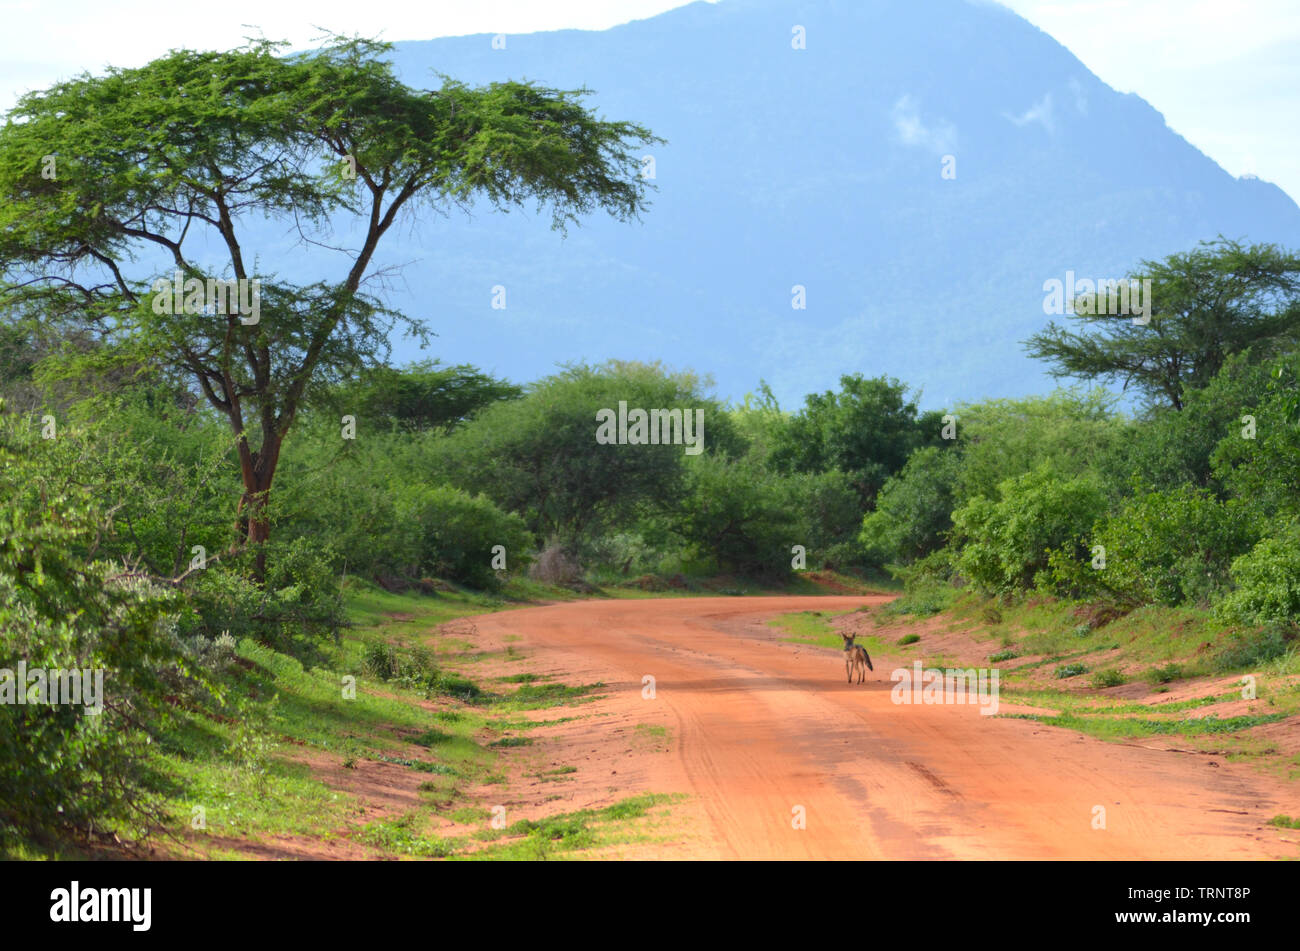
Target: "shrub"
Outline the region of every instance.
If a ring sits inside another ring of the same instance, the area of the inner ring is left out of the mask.
[[[1286,625],[1274,624],[1263,628],[1235,631],[1213,655],[1212,664],[1217,671],[1222,672],[1256,667],[1285,655],[1296,635],[1295,628]]]
[[[284,464],[274,538],[331,539],[330,561],[335,571],[346,564],[347,572],[376,580],[389,590],[414,586],[424,577],[444,578],[476,588],[492,590],[502,584],[504,573],[492,569],[493,545],[504,545],[508,570],[524,568],[534,543],[521,517],[498,508],[490,499],[446,485],[430,483],[426,473],[412,474],[422,464],[409,458],[437,439],[431,435],[401,435],[379,432],[357,445],[350,444],[339,454],[336,432],[331,436],[308,428]]]
[[[300,537],[288,541],[274,540],[268,543],[268,567],[265,585],[258,587],[246,569],[252,553],[215,564],[191,576],[186,603],[179,616],[178,633],[184,637],[202,636],[213,639],[224,633],[236,638],[248,636],[273,645],[298,635],[311,637],[336,636],[344,623],[341,583],[333,568],[334,553],[331,547]]]
[[[826,472],[797,477],[791,481],[792,501],[802,515],[803,525],[800,531],[800,541],[807,549],[810,562],[827,569],[838,570],[867,564],[863,551],[856,538],[862,518],[862,505],[859,494],[849,476],[841,471],[832,469]]]
[[[999,484],[997,502],[979,495],[953,514],[955,542],[960,546],[956,559],[957,568],[978,587],[992,593],[1026,590],[1036,584],[1049,563],[1049,553],[1070,543],[1090,527],[1106,506],[1106,494],[1093,476],[1083,476],[1063,481],[1047,466]]]
[[[737,443],[728,415],[704,394],[701,380],[687,372],[669,372],[659,365],[612,361],[598,366],[575,365],[529,385],[521,398],[488,406],[449,437],[434,443],[437,464],[450,482],[466,490],[482,491],[504,510],[520,513],[534,534],[578,543],[627,525],[648,505],[680,497],[687,457],[681,444],[645,444],[632,448],[596,442],[597,411],[619,407],[620,400],[633,408],[697,407],[704,412],[706,437],[706,455]]]
[[[507,568],[518,568],[527,564],[532,539],[521,516],[501,510],[485,496],[474,496],[450,486],[415,486],[408,490],[398,506],[399,521],[413,525],[417,534],[418,572],[451,579],[479,589],[495,590],[502,585],[505,572],[492,569],[493,550],[496,545],[504,546]]]
[[[1234,560],[1229,571],[1237,589],[1224,597],[1217,606],[1217,612],[1224,618],[1251,623],[1300,620],[1300,523],[1291,523],[1283,532],[1261,540],[1247,553]]]
[[[1122,685],[1126,682],[1123,674],[1119,671],[1115,669],[1109,669],[1095,672],[1090,682],[1093,688],[1100,690]]]
[[[362,669],[369,675],[384,681],[397,681],[407,686],[426,685],[434,682],[440,675],[432,654],[424,647],[402,648],[382,642],[370,642],[364,648],[362,656]]]
[[[1061,552],[1052,558],[1054,581],[1093,589],[1124,605],[1206,603],[1224,588],[1232,559],[1247,550],[1257,535],[1240,502],[1220,502],[1202,490],[1184,486],[1172,490],[1148,492],[1125,501],[1116,513],[1102,520],[1092,535],[1092,543],[1105,548],[1105,567],[1099,570],[1080,567],[1079,545],[1069,553]]]
[[[716,567],[745,574],[776,578],[787,576],[791,569],[791,547],[804,541],[806,529],[797,507],[799,477],[784,477],[766,471],[749,460],[731,460],[705,455],[692,458],[689,468],[689,489],[679,506],[674,527],[678,534]]]
[[[956,495],[959,505],[977,496],[996,498],[1000,483],[1033,471],[1048,462],[1056,474],[1066,480],[1103,470],[1103,484],[1114,484],[1111,469],[1125,471],[1122,460],[1113,461],[1127,438],[1128,428],[1122,416],[1115,412],[1116,395],[1102,388],[1055,391],[1049,395],[1012,399],[993,399],[956,408],[961,459]]]
[[[1145,672],[1144,677],[1148,682],[1154,685],[1169,683],[1182,677],[1183,673],[1182,668],[1179,664],[1172,662],[1162,666],[1150,668]]]
[[[948,609],[956,598],[957,592],[951,585],[931,582],[914,585],[902,596],[890,602],[883,610],[884,614],[894,616],[907,614],[924,617],[937,614]]]
[[[914,449],[933,441],[938,434],[938,413],[920,413],[905,384],[885,377],[870,379],[857,374],[840,376],[841,390],[807,395],[805,405],[775,430],[770,461],[774,468],[785,473],[815,473],[837,469],[849,475],[859,494],[861,508],[868,507],[887,478],[901,469]]]
[[[886,482],[876,501],[876,508],[863,519],[858,539],[868,565],[881,566],[896,562],[909,563],[940,548],[945,534],[950,528],[960,461],[958,454],[952,450],[927,447],[914,453],[900,472]]]
[[[118,564],[92,558],[90,551],[111,528],[111,520],[88,489],[74,480],[49,477],[42,469],[50,452],[21,421],[0,415],[0,631],[0,669],[14,672],[7,690],[28,689],[16,676],[20,661],[31,669],[102,671],[101,712],[86,703],[0,703],[0,850],[13,838],[37,839],[108,832],[160,818],[151,806],[150,778],[144,767],[149,728],[164,716],[172,690],[168,676],[193,677],[177,670],[182,658],[171,635],[170,617],[176,606],[175,595]]]

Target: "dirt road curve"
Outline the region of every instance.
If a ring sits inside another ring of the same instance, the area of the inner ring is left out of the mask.
[[[598,703],[600,715],[579,723],[571,741],[595,748],[616,723],[648,722],[669,727],[668,750],[632,758],[612,781],[627,791],[689,792],[683,815],[696,830],[665,857],[780,858],[1179,858],[1267,858],[1300,852],[1263,825],[1279,812],[1296,810],[1296,794],[1280,782],[1221,759],[1098,741],[1031,721],[981,716],[976,706],[901,706],[889,699],[896,658],[874,657],[875,671],[864,685],[847,685],[840,652],[783,643],[763,620],[779,613],[806,609],[843,610],[883,599],[862,597],[767,597],[583,602],[504,612],[476,619],[480,632],[494,639],[516,634],[536,667],[607,684],[609,698]],[[642,676],[655,677],[656,699],[642,698]],[[807,828],[792,828],[793,809],[804,808]],[[1096,806],[1105,808],[1105,830],[1093,829]]]

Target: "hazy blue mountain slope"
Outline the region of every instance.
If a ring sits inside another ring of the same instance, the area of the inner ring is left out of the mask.
[[[561,240],[537,214],[426,215],[406,226],[384,253],[385,263],[409,263],[391,289],[392,303],[431,322],[438,357],[475,363],[525,381],[568,359],[656,358],[714,373],[722,395],[740,396],[765,376],[786,403],[833,384],[841,372],[890,373],[925,389],[925,404],[1043,390],[1042,367],[1022,356],[1019,342],[1044,324],[1042,283],[1071,269],[1086,277],[1121,277],[1139,258],[1162,256],[1218,234],[1300,246],[1300,208],[1274,185],[1235,179],[1169,129],[1146,101],[1110,90],[1056,41],[1000,6],[956,0],[913,2],[724,0],[715,5],[701,3],[606,31],[510,35],[502,51],[485,35],[400,44],[395,58],[407,83],[436,86],[433,69],[472,83],[515,77],[595,90],[589,101],[607,117],[639,120],[670,141],[654,151],[659,192],[642,224],[593,219]],[[807,310],[789,306],[794,284],[807,286]],[[490,308],[493,285],[506,286],[506,310]],[[793,26],[806,28],[807,50],[790,49]],[[941,158],[956,158],[956,180],[941,179]]]

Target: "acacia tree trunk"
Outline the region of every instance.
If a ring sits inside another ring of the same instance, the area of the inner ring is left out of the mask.
[[[244,492],[240,502],[240,527],[247,543],[254,551],[254,580],[259,585],[264,584],[266,576],[266,543],[270,535],[269,495],[282,444],[282,437],[272,432],[264,434],[262,448],[253,451],[247,444],[246,437],[241,436],[239,448]]]

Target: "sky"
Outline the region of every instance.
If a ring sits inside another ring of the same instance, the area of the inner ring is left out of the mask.
[[[1008,6],[1063,44],[1100,78],[1119,91],[1138,93],[1164,115],[1170,127],[1234,175],[1253,174],[1277,184],[1300,202],[1300,8],[1298,0],[1002,0]],[[85,70],[98,73],[104,65],[138,66],[174,47],[228,49],[255,33],[290,40],[297,49],[311,45],[318,29],[380,36],[393,41],[475,33],[518,33],[565,28],[601,29],[684,5],[678,0],[423,0],[221,0],[221,17],[212,19],[210,4],[179,4],[174,0],[0,0],[0,108],[8,109],[19,94]]]

